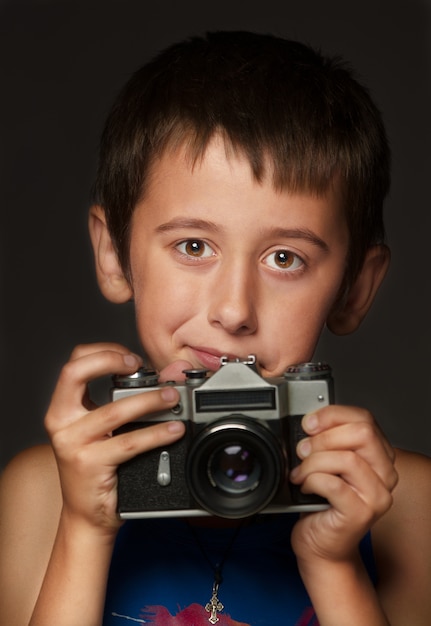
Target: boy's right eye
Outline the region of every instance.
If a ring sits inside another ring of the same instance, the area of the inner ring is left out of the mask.
[[[215,255],[214,251],[207,243],[202,240],[198,239],[188,239],[176,244],[175,248],[182,254],[188,257],[197,258],[208,258]]]

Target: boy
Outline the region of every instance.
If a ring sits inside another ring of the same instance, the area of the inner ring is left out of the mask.
[[[380,116],[367,93],[338,61],[328,60],[301,44],[249,33],[216,33],[174,45],[132,76],[111,112],[102,140],[95,204],[90,211],[89,223],[100,289],[109,300],[119,303],[134,299],[138,331],[146,356],[164,380],[180,380],[186,367],[217,369],[222,355],[240,359],[255,353],[261,376],[281,375],[290,364],[310,360],[324,324],[339,335],[354,332],[366,314],[389,265],[389,252],[383,241],[382,205],[389,186],[389,151]],[[392,449],[367,410],[331,405],[303,418],[306,436],[297,449],[302,464],[288,477],[306,493],[316,493],[328,499],[329,509],[298,517],[291,514],[265,515],[240,523],[210,518],[189,522],[178,520],[139,520],[121,525],[116,512],[116,470],[118,465],[146,451],[175,442],[184,435],[184,424],[173,420],[111,438],[111,431],[141,416],[176,406],[178,394],[172,386],[98,407],[89,399],[88,382],[109,373],[132,374],[143,362],[120,344],[78,346],[62,371],[45,421],[53,446],[25,451],[4,472],[1,491],[0,588],[3,624],[23,626],[89,626],[132,622],[156,624],[349,625],[426,625],[431,621],[430,459]],[[374,578],[370,535],[378,572]]]

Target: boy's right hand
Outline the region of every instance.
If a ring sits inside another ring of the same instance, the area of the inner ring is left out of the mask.
[[[151,412],[168,409],[175,406],[179,398],[178,392],[171,387],[132,396],[99,407],[90,400],[88,382],[106,375],[134,373],[142,364],[141,359],[119,344],[101,343],[79,346],[74,350],[68,362],[63,368],[52,398],[45,420],[45,425],[51,440],[58,466],[63,498],[63,515],[102,533],[114,536],[121,523],[116,513],[117,497],[117,466],[138,454],[163,445],[168,445],[184,435],[184,423],[177,421],[163,422],[147,428],[112,437],[112,431],[126,423]],[[177,362],[167,367],[161,374],[161,380],[183,379],[182,370],[191,366],[185,362]]]

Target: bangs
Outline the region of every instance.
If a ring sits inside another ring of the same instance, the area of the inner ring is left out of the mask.
[[[176,123],[163,124],[159,132],[154,135],[152,141],[152,164],[167,152],[174,153],[182,149],[192,170],[203,159],[210,143],[217,137],[221,137],[224,143],[227,158],[241,155],[247,159],[254,179],[259,183],[272,178],[272,184],[277,191],[289,191],[293,193],[305,193],[318,196],[324,195],[332,184],[335,178],[345,180],[349,179],[348,154],[339,154],[330,146],[308,146],[305,141],[302,149],[298,149],[294,143],[286,144],[282,141],[270,142],[254,135],[235,132],[220,125],[210,130],[205,126],[197,128],[180,120]],[[141,198],[145,193],[145,188],[143,188]]]

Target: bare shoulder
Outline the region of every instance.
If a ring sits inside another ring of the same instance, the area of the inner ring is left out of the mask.
[[[17,606],[22,606],[24,602],[30,607],[34,605],[47,565],[55,538],[61,509],[61,492],[56,463],[52,449],[48,446],[37,446],[20,453],[6,466],[0,478],[0,602],[3,616],[7,616],[7,623],[14,623],[13,616]]]
[[[393,493],[394,500],[392,508],[372,529],[372,535],[380,584],[380,594],[383,602],[387,605],[386,610],[390,618],[392,610],[398,614],[392,618],[396,624],[401,615],[409,615],[409,623],[419,624],[431,624],[431,597],[429,591],[431,587],[431,458],[417,453],[397,450],[396,467],[399,477],[399,481]]]
[[[19,536],[36,540],[50,540],[52,535],[56,530],[61,509],[61,491],[56,462],[52,449],[48,444],[27,449],[13,458],[4,470],[0,478],[0,548],[7,550],[13,540],[18,540]],[[6,541],[7,545],[2,544]]]
[[[397,450],[395,465],[400,479],[393,493],[394,502],[392,508],[373,528],[373,538],[377,549],[380,545],[389,547],[392,541],[399,541],[398,533],[402,533],[409,542],[414,540],[414,534],[418,539],[422,538],[425,542],[429,541],[431,548],[431,458],[418,453]],[[423,538],[421,531],[426,531]]]
[[[389,515],[388,520],[395,521],[399,524],[404,520],[422,519],[423,517],[431,514],[431,458],[421,454],[398,449],[396,452],[395,466],[399,477],[399,481],[394,491],[394,503]]]
[[[60,486],[55,458],[52,449],[49,445],[40,445],[25,450],[12,459],[3,472],[0,478],[0,497],[2,502],[19,509],[24,509],[28,506],[34,505],[40,498],[45,506],[49,503],[53,510],[60,505],[57,499],[61,497]]]

